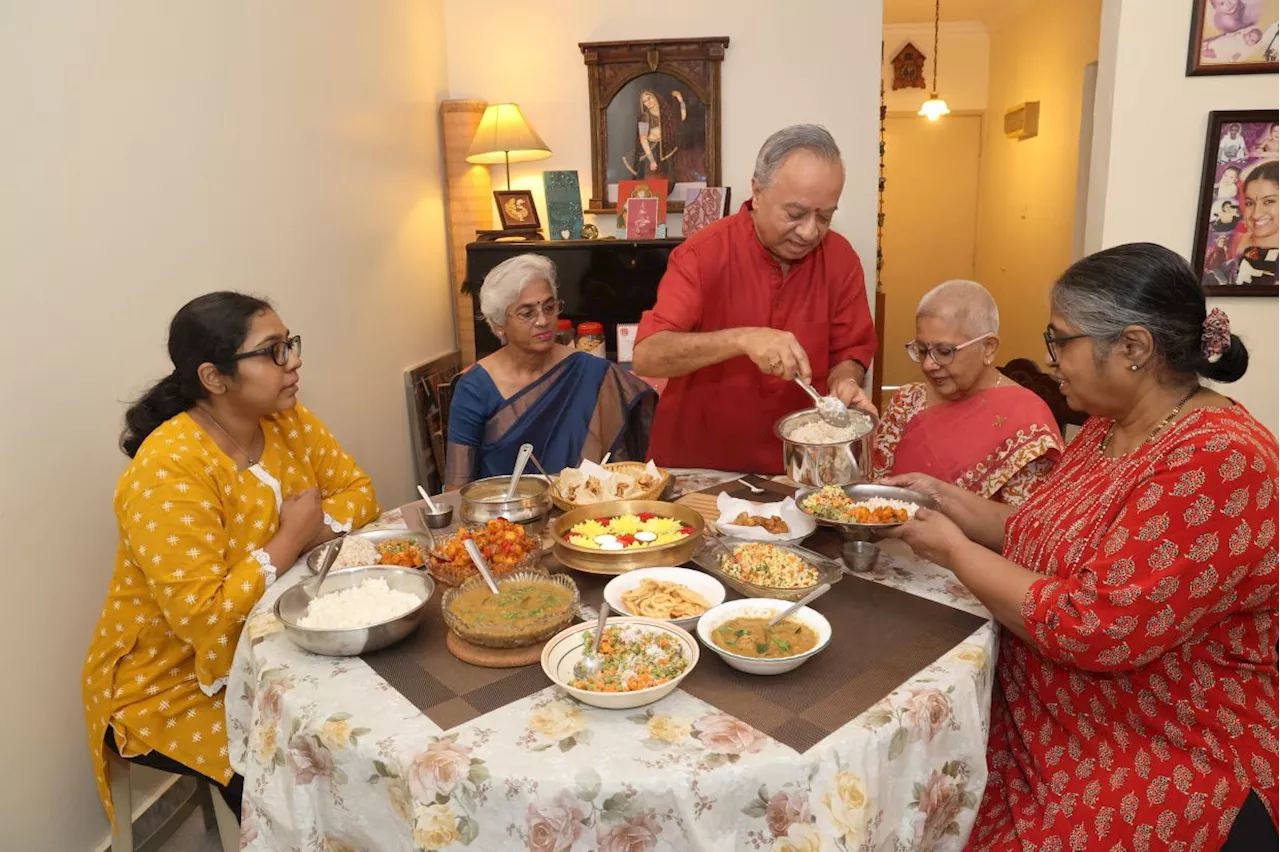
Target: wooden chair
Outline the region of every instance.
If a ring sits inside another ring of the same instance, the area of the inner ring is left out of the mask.
[[[148,852],[158,850],[190,812],[190,806],[181,809],[140,848],[134,846],[132,818],[133,811],[131,777],[131,763],[107,748],[106,753],[112,798],[117,818],[112,833],[111,852]],[[240,826],[237,818],[216,788],[209,781],[197,779],[199,800],[201,808],[211,808],[217,825],[223,852],[237,852],[240,848]]]
[[[1061,432],[1065,433],[1069,425],[1082,426],[1087,419],[1087,414],[1073,410],[1068,406],[1065,398],[1058,388],[1057,382],[1049,375],[1042,372],[1033,360],[1022,358],[1012,360],[998,369],[1005,376],[1032,391],[1042,398],[1050,409]]]

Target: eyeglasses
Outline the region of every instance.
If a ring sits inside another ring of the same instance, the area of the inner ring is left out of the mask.
[[[957,345],[944,344],[926,345],[913,340],[906,344],[907,355],[915,362],[920,363],[930,357],[936,365],[943,366],[950,364],[954,359],[957,352],[980,341],[993,336],[993,333],[987,333]]]
[[[235,355],[234,360],[238,361],[249,358],[269,355],[275,364],[282,367],[287,366],[291,355],[295,354],[301,359],[302,345],[300,334],[251,351]]]
[[[525,324],[533,324],[540,315],[552,319],[557,318],[563,311],[565,307],[564,301],[552,299],[545,302],[540,305],[525,305],[511,311],[511,316]]]
[[[1049,358],[1052,363],[1056,364],[1058,361],[1058,346],[1071,341],[1088,337],[1090,335],[1084,334],[1070,335],[1061,337],[1057,337],[1053,328],[1050,324],[1044,331],[1043,336]]]

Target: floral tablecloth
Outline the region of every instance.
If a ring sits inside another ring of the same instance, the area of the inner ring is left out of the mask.
[[[241,845],[254,851],[383,852],[441,849],[636,852],[691,850],[960,850],[968,836],[987,774],[984,760],[997,636],[991,622],[858,717],[802,755],[680,690],[650,707],[620,713],[579,705],[554,685],[453,730],[443,731],[359,659],[308,655],[289,642],[271,611],[275,598],[304,575],[295,568],[273,585],[245,626],[226,693],[231,765],[246,778]],[[870,579],[986,617],[988,613],[946,572],[890,542]],[[684,491],[702,489],[727,477],[701,472],[681,479]],[[381,524],[399,524],[398,513],[387,513]]]

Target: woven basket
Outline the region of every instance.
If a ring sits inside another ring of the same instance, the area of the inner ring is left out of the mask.
[[[670,473],[664,469],[658,468],[659,479],[655,486],[625,499],[630,500],[660,500],[671,479]],[[605,469],[611,472],[623,474],[635,478],[646,471],[648,464],[635,462],[615,462],[604,465]],[[591,504],[587,503],[571,503],[562,498],[557,488],[552,487],[551,492],[552,500],[556,507],[565,512]],[[612,502],[617,498],[606,498],[603,502]]]

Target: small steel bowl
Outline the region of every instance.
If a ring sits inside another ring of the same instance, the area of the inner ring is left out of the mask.
[[[868,541],[847,541],[841,544],[841,556],[847,567],[852,571],[861,573],[871,571],[877,562],[880,552],[878,545]]]
[[[437,511],[433,512],[424,505],[419,510],[419,515],[427,526],[432,529],[441,529],[449,527],[453,521],[454,507],[450,506],[437,506]]]
[[[509,500],[503,499],[510,482],[510,476],[482,478],[465,486],[460,491],[462,521],[469,524],[481,524],[500,518],[522,524],[530,534],[538,534],[545,527],[552,505],[549,482],[539,476],[522,476],[518,484],[515,495]]]
[[[312,583],[309,579],[286,590],[276,601],[274,611],[289,639],[304,650],[327,656],[352,656],[379,650],[403,639],[419,627],[427,611],[426,607],[434,592],[436,582],[426,573],[418,570],[389,566],[377,566],[332,570],[324,582],[322,596],[376,578],[384,579],[391,588],[418,596],[422,599],[414,609],[387,621],[363,627],[336,629],[316,629],[299,627],[297,622],[304,616],[311,598],[307,588]]]

